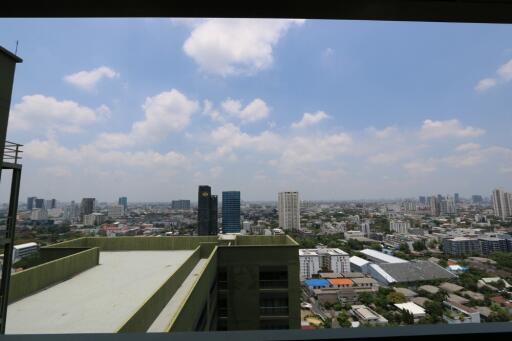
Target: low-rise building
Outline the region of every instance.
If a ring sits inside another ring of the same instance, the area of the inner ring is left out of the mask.
[[[448,292],[449,293],[455,293],[463,290],[464,288],[464,287],[457,285],[453,283],[445,282],[441,283],[438,287]]]
[[[433,295],[438,293],[440,289],[438,287],[431,285],[423,285],[419,287],[418,286],[418,290],[428,292],[426,293],[431,294]]]
[[[447,323],[451,324],[474,323],[481,323],[480,317],[480,313],[476,308],[468,307],[462,304],[449,301],[444,301],[443,303],[449,310],[444,314],[443,318]]]
[[[350,272],[350,256],[345,252],[337,248],[317,248],[315,249],[299,249],[300,275],[301,280],[304,280],[313,276],[323,269],[337,273],[341,273]]]
[[[389,323],[385,318],[370,308],[364,305],[352,305],[350,312],[352,316],[354,316],[360,322],[366,324],[375,325],[380,325]]]
[[[394,304],[394,306],[401,310],[404,310],[408,312],[413,315],[415,321],[423,317],[425,317],[426,314],[425,309],[418,305],[412,302],[407,302],[405,303],[400,303]]]

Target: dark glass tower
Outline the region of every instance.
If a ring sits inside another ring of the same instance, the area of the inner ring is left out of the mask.
[[[199,186],[198,197],[198,235],[216,235],[218,232],[217,220],[218,212],[217,195],[211,195],[211,186]]]
[[[118,205],[123,206],[124,206],[125,211],[127,208],[127,197],[119,197],[118,201]]]
[[[240,191],[226,191],[222,193],[222,229],[223,233],[235,233],[240,232],[241,228],[240,223]]]

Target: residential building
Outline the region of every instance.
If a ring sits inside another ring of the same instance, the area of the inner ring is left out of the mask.
[[[45,199],[40,199],[36,198],[35,201],[35,208],[40,208],[38,209],[46,208],[45,205]]]
[[[240,221],[240,191],[222,191],[222,233],[236,233],[240,232],[241,228]]]
[[[310,278],[321,270],[333,272],[339,274],[350,272],[350,256],[345,252],[336,248],[319,248],[315,249],[299,249],[300,279],[303,280]]]
[[[440,205],[440,200],[438,195],[438,197],[434,196],[430,196],[428,199],[428,204],[430,208],[431,214],[433,216],[439,216],[441,212]]]
[[[300,230],[300,209],[299,192],[279,192],[278,195],[278,206],[279,224],[279,228],[286,230]]]
[[[15,245],[14,244],[13,251],[13,262],[15,262],[27,256],[37,253],[39,248],[38,244],[34,242],[31,242],[27,243]]]
[[[108,207],[108,217],[110,217],[115,219],[124,216],[125,212],[125,207],[122,205],[112,205]]]
[[[444,215],[452,215],[456,214],[456,205],[454,199],[450,197],[448,197],[440,201],[440,213]]]
[[[413,315],[415,321],[419,320],[421,318],[426,316],[426,312],[425,309],[418,305],[412,302],[405,302],[407,303],[402,303],[394,304],[394,306],[401,310],[405,310],[406,311]]]
[[[496,216],[504,220],[512,216],[512,193],[506,192],[501,189],[495,189],[492,193],[492,201],[494,213]]]
[[[419,202],[421,205],[425,205],[427,203],[426,201],[426,197],[424,196],[419,196]]]
[[[455,204],[460,203],[460,200],[459,193],[454,193],[454,200]]]
[[[28,197],[27,200],[27,210],[32,210],[35,206],[35,200],[38,198],[34,197]]]
[[[250,233],[251,231],[251,222],[249,221],[243,221],[242,228],[243,226],[243,230],[247,233]]]
[[[41,248],[41,253],[53,254],[53,261],[25,270],[23,275],[13,273],[10,285],[20,289],[11,292],[6,334],[107,333],[150,333],[227,330],[300,329],[300,294],[298,254],[298,244],[288,236],[258,236],[223,235],[217,236],[145,237],[89,237],[72,240]],[[32,280],[26,281],[28,275]]]
[[[454,238],[447,238],[443,239],[442,244],[443,252],[447,254],[455,256],[472,255],[480,254],[481,252],[480,242],[476,238],[460,237],[456,237]]]
[[[74,222],[78,220],[80,216],[80,206],[73,201],[69,205],[64,208],[63,217],[63,219],[70,222]]]
[[[31,210],[31,215],[30,219],[34,221],[41,221],[48,220],[48,213],[46,209],[44,208],[35,208]]]
[[[475,204],[479,204],[483,202],[483,199],[481,195],[472,195],[472,203]]]
[[[408,221],[394,220],[390,220],[389,224],[390,230],[396,233],[401,234],[407,234],[409,227],[410,229],[410,224]]]
[[[173,209],[182,210],[190,210],[191,206],[190,200],[173,200],[171,204],[171,208]]]
[[[50,202],[49,208],[51,209],[55,209],[57,205],[57,203],[56,199],[51,199]]]
[[[508,239],[493,237],[489,237],[483,236],[478,238],[478,240],[480,244],[481,254],[486,255],[488,255],[494,252],[505,252],[509,251],[507,240]]]
[[[370,229],[370,223],[367,219],[365,222],[361,223],[361,232],[363,233],[364,237],[369,237],[371,232]]]
[[[381,325],[389,323],[385,318],[370,308],[364,305],[352,305],[350,311],[351,315],[355,317],[359,322],[366,324],[377,325]]]
[[[90,214],[83,216],[83,224],[86,226],[95,226],[100,225],[105,222],[106,218],[105,214],[95,212]]]
[[[218,207],[217,196],[211,194],[211,186],[203,185],[199,186],[198,193],[198,229],[197,231],[198,235],[216,235],[218,232]]]
[[[446,322],[450,324],[473,323],[480,323],[480,313],[476,308],[468,307],[462,304],[450,301],[444,301],[443,304],[449,309],[447,313],[444,314],[443,318]]]
[[[128,210],[127,209],[128,201],[127,202],[127,197],[119,197],[118,201],[118,205],[120,205],[124,207],[124,211]]]

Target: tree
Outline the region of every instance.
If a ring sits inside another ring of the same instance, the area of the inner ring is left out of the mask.
[[[410,252],[409,245],[408,247],[407,243],[402,243],[399,245],[399,249],[401,252],[408,253]]]
[[[425,304],[425,309],[426,313],[430,316],[430,319],[432,323],[436,323],[442,320],[443,314],[443,307],[441,302],[437,301],[427,301]]]
[[[402,308],[401,316],[402,322],[404,322],[406,324],[414,324],[414,318],[413,314],[408,311],[409,310],[403,309]]]
[[[421,251],[426,250],[426,246],[424,241],[422,240],[418,240],[413,243],[413,249],[416,251]]]
[[[401,303],[405,303],[407,300],[404,294],[397,292],[391,292],[386,297],[389,302],[393,304]]]
[[[337,318],[338,322],[339,323],[341,327],[351,327],[351,323],[349,317],[349,316],[346,310],[342,310],[339,314]]]
[[[366,292],[364,292],[359,294],[359,300],[362,304],[367,305],[368,305],[374,302],[374,295],[370,293]]]

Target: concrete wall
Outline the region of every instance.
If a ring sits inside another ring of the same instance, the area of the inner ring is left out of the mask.
[[[216,321],[214,317],[216,312],[216,297],[217,293],[216,289],[211,294],[210,289],[212,285],[216,287],[217,263],[217,249],[215,248],[210,250],[206,267],[201,276],[199,277],[189,293],[184,303],[178,311],[178,314],[172,318],[168,332],[189,331],[194,331],[203,309],[206,303],[206,317],[207,321],[204,330],[209,330]],[[209,246],[203,244],[202,246],[207,253]]]
[[[200,247],[197,247],[193,254],[169,277],[161,287],[157,289],[153,295],[145,302],[141,306],[134,315],[129,318],[118,330],[118,332],[145,332],[151,325],[181,285],[184,280],[195,266],[200,258]]]
[[[288,289],[271,289],[276,291],[288,293],[289,313],[289,329],[300,329],[300,289],[299,274],[298,245],[284,245],[282,246],[238,246],[232,247],[218,246],[218,267],[226,269],[228,288],[226,292],[228,305],[228,330],[255,330],[260,329],[260,301],[259,272],[260,266],[274,266],[285,265],[288,270]]]
[[[79,273],[99,264],[99,248],[92,248],[45,263],[11,275],[9,297],[9,303],[16,301],[56,283],[66,280]]]
[[[141,251],[148,250],[195,250],[201,243],[208,242],[217,242],[217,236],[171,236],[153,237],[124,236],[120,237],[85,237],[52,245],[51,247],[98,247],[102,250],[107,251],[118,251],[137,250]]]
[[[298,245],[293,239],[286,235],[266,236],[255,236],[253,235],[249,236],[245,236],[239,235],[236,239],[235,245],[240,246],[248,246],[252,245],[254,246],[259,245],[263,246],[264,245]]]

